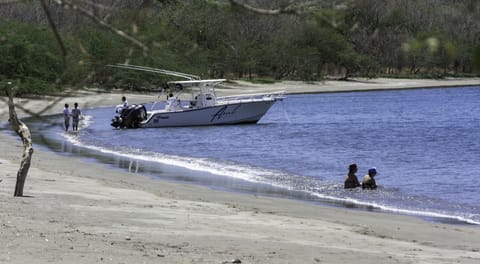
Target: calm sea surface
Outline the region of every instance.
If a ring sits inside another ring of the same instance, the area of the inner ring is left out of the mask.
[[[109,126],[114,107],[83,110],[86,119],[78,135],[64,133],[60,126],[62,119],[59,115],[50,118],[59,125],[48,126],[32,121],[35,142],[67,155],[76,155],[131,171],[134,178],[136,173],[155,178],[205,185],[218,189],[284,197],[318,203],[370,210],[414,215],[434,221],[480,224],[480,117],[480,87],[431,89],[321,94],[291,95],[271,109],[257,125],[123,130],[114,130]],[[375,166],[379,173],[376,178],[379,190],[343,190],[343,183],[349,163],[357,163],[359,168],[357,175],[360,180],[370,167]]]

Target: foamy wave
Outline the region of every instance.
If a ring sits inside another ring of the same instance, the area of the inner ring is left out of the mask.
[[[63,134],[63,136],[69,140],[72,144],[83,147],[103,153],[141,161],[154,162],[183,168],[191,170],[205,172],[221,176],[225,176],[257,183],[265,183],[265,178],[274,175],[275,173],[271,171],[249,166],[240,166],[236,164],[220,163],[213,162],[206,158],[193,158],[162,154],[158,153],[127,153],[92,145],[86,145],[82,143],[76,135],[68,134]]]
[[[363,206],[378,209],[385,212],[389,212],[399,214],[410,215],[424,217],[440,218],[456,220],[462,222],[468,223],[469,224],[480,225],[480,221],[472,219],[473,217],[468,218],[464,216],[456,215],[452,215],[444,213],[417,210],[407,209],[398,208],[371,202],[366,202],[351,198],[343,198],[326,195],[319,193],[312,192],[311,194],[318,197],[322,199],[326,199],[346,203],[348,203],[359,206]]]
[[[93,116],[89,115],[84,115],[82,120],[78,123],[81,123],[79,124],[81,128],[85,128],[89,126],[94,122],[93,120]]]

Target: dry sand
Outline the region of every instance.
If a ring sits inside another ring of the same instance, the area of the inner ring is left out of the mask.
[[[216,191],[207,188],[149,179],[141,175],[110,169],[102,165],[88,163],[74,156],[66,157],[36,148],[23,197],[12,197],[22,148],[20,140],[0,131],[0,243],[0,263],[231,263],[234,259],[246,263],[480,263],[480,226],[451,225],[428,222],[413,217],[318,206],[290,200]],[[264,85],[248,90],[242,84],[219,92],[223,94],[259,92],[266,90],[284,90],[288,92],[325,92],[353,90],[350,83],[335,82],[321,84],[285,83],[274,86]],[[479,79],[457,80],[447,81],[409,81],[405,86],[397,85],[397,80],[381,80],[355,84],[358,89],[391,89],[436,86],[479,85]],[[45,113],[60,112],[65,102],[79,101],[81,107],[118,104],[120,94],[95,94],[83,92],[59,101],[57,105]],[[39,110],[47,101],[21,99],[16,102],[28,109]],[[130,103],[153,101],[156,96],[127,94]],[[6,122],[7,107],[0,101],[0,122]],[[21,116],[26,115],[19,110]]]

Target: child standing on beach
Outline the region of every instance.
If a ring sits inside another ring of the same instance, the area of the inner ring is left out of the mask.
[[[70,112],[68,108],[69,106],[70,105],[66,104],[65,103],[63,112],[64,116],[64,119],[65,131],[68,131],[68,129],[70,125]]]
[[[78,110],[78,104],[76,101],[74,104],[74,110],[73,108],[71,112],[72,120],[72,125],[73,131],[78,131],[78,124],[81,116],[81,112],[79,108]]]

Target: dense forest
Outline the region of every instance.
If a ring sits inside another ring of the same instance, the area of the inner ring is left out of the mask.
[[[161,68],[195,74],[207,78],[249,79],[253,81],[298,80],[308,81],[329,78],[373,77],[380,76],[418,78],[441,78],[451,76],[478,76],[480,69],[480,0],[337,0],[316,1],[216,0],[158,0],[109,0],[99,1],[77,0],[57,0],[25,1],[6,0],[0,2],[0,82],[11,81],[17,83],[21,93],[41,93],[72,86],[95,85],[104,87],[137,88],[152,88],[166,80],[153,76],[145,78],[137,73],[127,72],[104,66],[117,63],[127,63]]]

